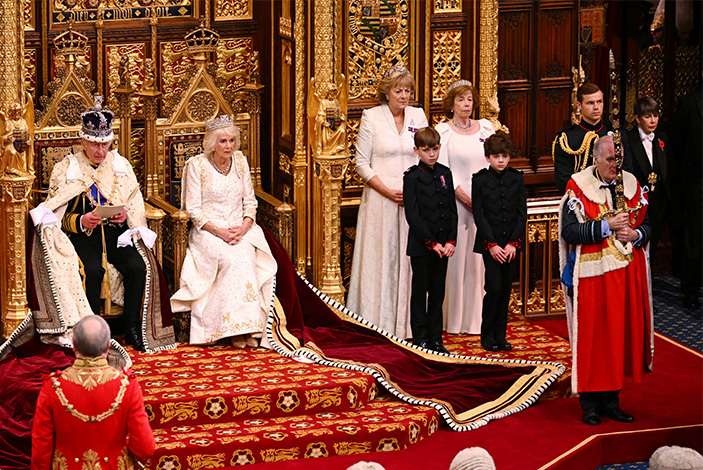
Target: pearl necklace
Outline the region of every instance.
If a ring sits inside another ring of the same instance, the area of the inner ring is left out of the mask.
[[[218,173],[225,175],[229,172],[232,163],[232,159],[230,158],[226,167],[227,168],[225,168],[221,170],[214,161],[214,160],[211,156],[210,160],[213,166]]]
[[[452,123],[458,128],[463,130],[467,130],[471,128],[472,124],[471,119],[469,119],[469,124],[466,126],[459,125],[454,119],[452,119]]]

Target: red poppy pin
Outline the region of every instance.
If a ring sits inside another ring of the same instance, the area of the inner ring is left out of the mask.
[[[664,150],[665,146],[664,141],[660,139],[658,139],[659,145],[661,150]]]

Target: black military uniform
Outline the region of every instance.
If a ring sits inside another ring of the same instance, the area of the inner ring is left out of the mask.
[[[485,281],[484,288],[486,292],[483,300],[481,334],[481,343],[485,349],[494,351],[500,349],[509,350],[510,346],[505,340],[510,293],[512,285],[511,268],[517,256],[509,263],[500,263],[491,256],[489,249],[498,244],[502,249],[508,244],[513,244],[518,252],[522,249],[527,218],[526,193],[522,172],[510,167],[500,172],[490,167],[474,174],[472,180],[472,200],[474,220],[477,228],[474,252],[482,254],[485,267]]]
[[[567,184],[572,174],[576,173],[593,164],[593,146],[598,138],[605,136],[611,131],[610,126],[602,121],[593,126],[583,120],[581,123],[572,125],[559,132],[552,145],[552,152],[555,174],[555,182],[561,193],[565,192]]]
[[[666,148],[666,136],[662,131],[655,130],[652,145],[653,163],[650,162],[641,139],[638,125],[634,129],[626,132],[632,159],[632,172],[637,179],[641,187],[648,189],[648,207],[647,212],[652,225],[652,236],[650,240],[650,263],[654,257],[656,246],[667,225],[668,197],[669,192],[668,188]]]
[[[411,324],[414,344],[446,352],[441,339],[442,329],[442,304],[444,299],[446,274],[448,261],[447,257],[439,257],[433,249],[436,244],[456,243],[457,227],[457,212],[452,175],[448,167],[438,163],[431,167],[421,161],[416,165],[411,167],[404,173],[403,196],[405,214],[409,227],[407,253],[411,258],[412,271]]]
[[[62,228],[68,235],[81,262],[87,299],[94,314],[99,315],[101,304],[100,296],[102,283],[105,272],[102,264],[103,242],[103,234],[100,226],[84,231],[80,222],[81,216],[94,210],[97,204],[106,204],[106,199],[93,187],[69,201],[66,212],[62,220]],[[141,256],[134,246],[117,247],[117,238],[128,229],[127,223],[117,224],[103,220],[104,238],[108,262],[114,266],[123,276],[124,293],[124,315],[127,328],[126,335],[128,342],[141,350],[143,345],[139,331],[145,284],[146,266]]]

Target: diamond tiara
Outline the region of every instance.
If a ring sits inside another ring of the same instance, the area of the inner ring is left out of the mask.
[[[399,73],[410,74],[409,70],[404,66],[402,65],[395,65],[386,71],[383,76],[384,79],[387,78],[396,73]]]
[[[210,131],[218,129],[230,127],[234,127],[234,115],[221,115],[210,120],[206,122],[206,130]]]
[[[467,80],[462,79],[453,83],[448,87],[447,92],[448,93],[458,86],[472,86],[471,82]]]

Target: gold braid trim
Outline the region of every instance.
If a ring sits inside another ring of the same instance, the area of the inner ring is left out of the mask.
[[[566,133],[562,133],[558,138],[559,144],[562,149],[566,153],[575,156],[574,173],[582,171],[586,168],[588,159],[587,160],[586,150],[590,148],[591,144],[597,142],[599,136],[593,131],[588,131],[585,135],[581,145],[577,150],[574,150],[569,147]],[[554,156],[554,147],[556,140],[554,141],[552,152]]]
[[[125,395],[126,389],[129,384],[129,379],[126,375],[121,378],[121,384],[117,395],[109,410],[94,416],[89,416],[77,411],[74,407],[68,400],[62,390],[57,376],[51,376],[52,383],[61,404],[71,415],[85,422],[99,422],[111,416],[119,407]]]

